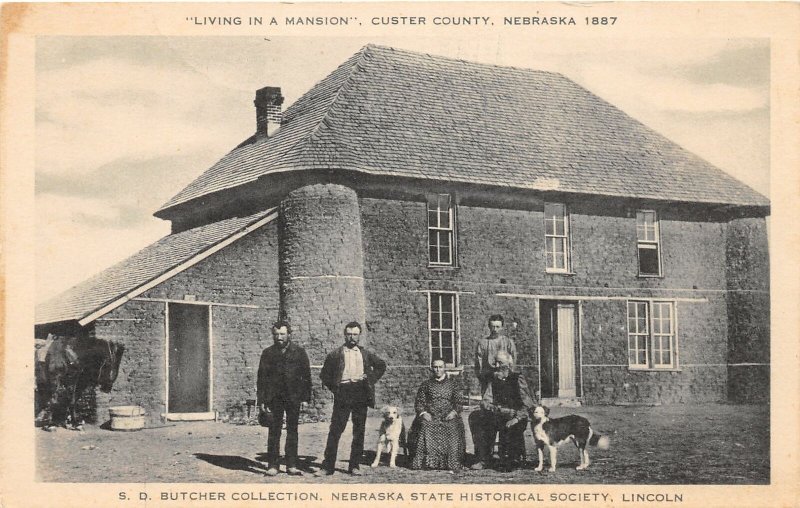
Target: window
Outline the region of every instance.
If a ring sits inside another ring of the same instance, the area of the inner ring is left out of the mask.
[[[439,194],[429,197],[428,205],[429,263],[436,266],[454,266],[454,213],[452,200],[450,194]]]
[[[673,368],[677,366],[674,302],[628,301],[628,343],[629,365],[632,368],[650,369]]]
[[[636,223],[638,254],[639,268],[639,275],[644,276],[661,276],[660,255],[660,236],[659,225],[655,211],[643,211],[641,210],[636,212]]]
[[[647,355],[649,332],[648,308],[646,302],[628,302],[628,341],[629,363],[630,367],[648,367],[648,360]]]
[[[569,221],[566,212],[566,206],[563,204],[551,203],[545,203],[544,210],[545,231],[546,271],[557,272],[569,272]]]
[[[456,293],[435,293],[431,292],[429,296],[429,330],[431,359],[436,358],[443,359],[447,367],[455,367],[459,365],[460,347],[458,335],[458,298]]]

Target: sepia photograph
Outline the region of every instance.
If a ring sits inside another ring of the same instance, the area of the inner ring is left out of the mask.
[[[20,335],[5,354],[17,358],[14,426],[24,427],[32,485],[67,495],[95,483],[109,487],[97,505],[214,506],[267,502],[310,505],[436,503],[470,506],[701,504],[700,486],[756,489],[765,507],[786,476],[775,412],[798,395],[774,358],[796,350],[797,335],[775,334],[775,272],[786,264],[775,248],[785,243],[783,167],[775,168],[782,77],[775,58],[786,46],[755,30],[630,33],[634,10],[542,3],[534,9],[453,3],[394,9],[380,4],[325,6],[173,7],[178,30],[112,30],[36,33],[26,44],[30,135],[26,231],[7,259],[25,251],[27,317],[4,317]],[[4,212],[4,231],[19,224]]]

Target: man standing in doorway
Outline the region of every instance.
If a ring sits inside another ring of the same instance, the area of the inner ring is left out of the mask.
[[[488,386],[492,379],[496,362],[498,352],[503,351],[509,354],[514,364],[517,362],[517,353],[514,341],[506,336],[503,332],[504,322],[503,316],[496,314],[491,316],[488,321],[488,326],[490,331],[490,335],[484,339],[480,339],[476,345],[474,361],[475,372],[480,382],[481,396],[485,393]]]
[[[297,468],[298,448],[298,424],[300,411],[306,407],[311,397],[311,379],[309,359],[305,350],[291,341],[291,327],[287,322],[279,321],[272,325],[273,345],[263,350],[260,360],[257,381],[257,399],[259,410],[269,414],[267,458],[268,465],[267,476],[278,475],[281,432],[285,413],[287,434],[285,448],[285,458],[288,475],[301,476],[302,472]]]
[[[374,385],[384,374],[386,365],[384,361],[364,348],[358,346],[362,330],[359,322],[350,322],[344,328],[344,345],[327,355],[320,374],[321,381],[334,395],[334,402],[322,469],[315,474],[319,476],[328,476],[334,473],[339,441],[350,416],[353,426],[353,436],[349,461],[349,473],[355,476],[360,476],[359,462],[363,453],[367,407],[375,407]]]

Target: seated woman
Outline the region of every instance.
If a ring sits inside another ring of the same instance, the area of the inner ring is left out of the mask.
[[[415,411],[417,416],[410,430],[409,441],[413,456],[412,469],[445,469],[453,471],[461,468],[466,446],[464,425],[460,415],[462,400],[458,384],[446,376],[444,360],[437,359],[432,362],[432,377],[421,384],[415,399]]]

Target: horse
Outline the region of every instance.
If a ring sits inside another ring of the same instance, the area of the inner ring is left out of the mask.
[[[37,391],[45,406],[40,419],[48,430],[56,424],[82,430],[82,422],[78,421],[76,410],[77,401],[87,388],[98,388],[105,393],[109,393],[117,377],[121,360],[125,346],[107,340],[91,338],[59,337],[50,342],[43,364],[37,370]]]

